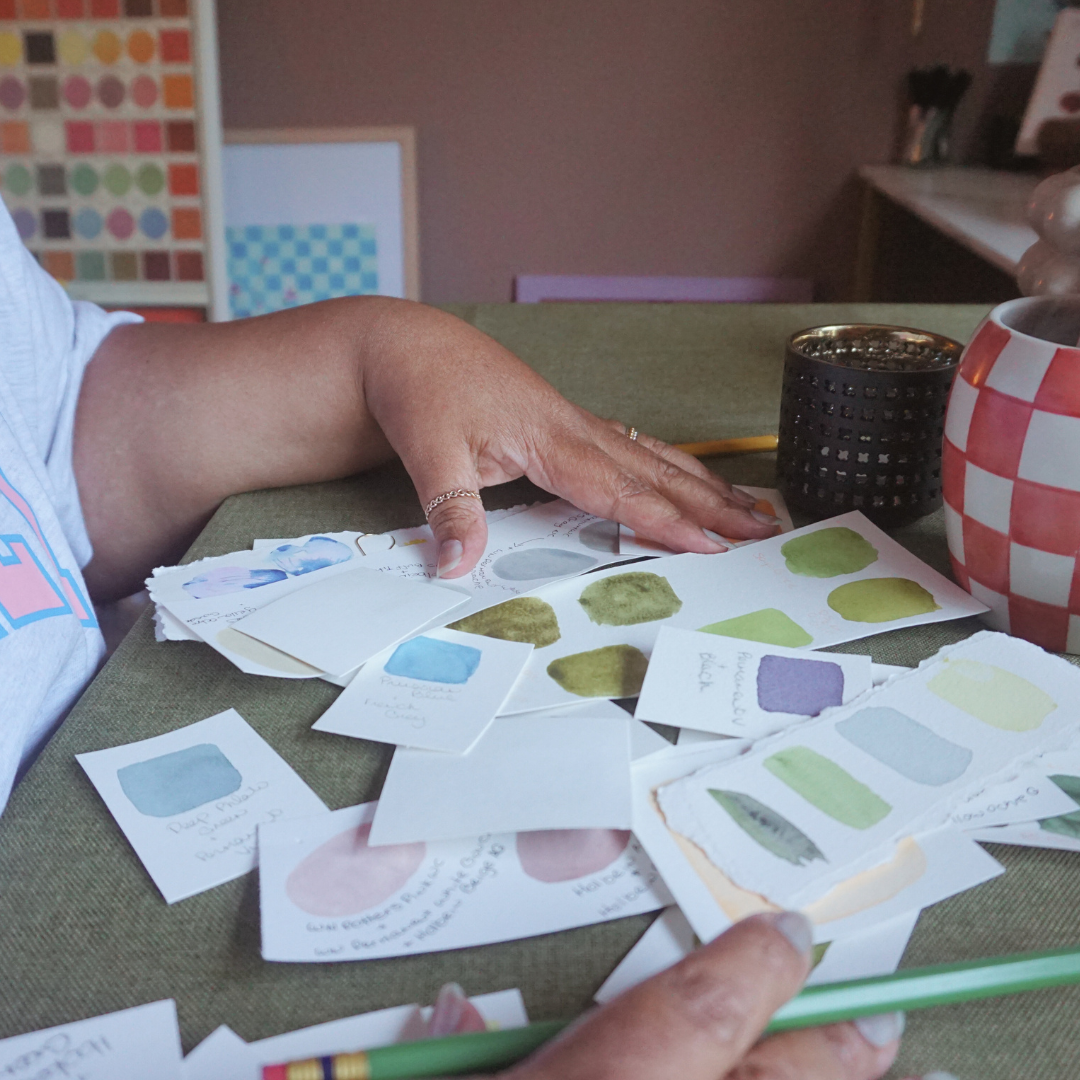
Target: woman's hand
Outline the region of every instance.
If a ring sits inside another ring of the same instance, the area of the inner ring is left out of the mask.
[[[564,399],[554,388],[502,346],[467,324],[432,308],[387,308],[377,361],[365,369],[364,393],[368,408],[411,475],[422,505],[453,489],[476,490],[524,477],[586,511],[623,523],[645,537],[679,551],[715,553],[726,547],[706,535],[703,528],[735,538],[764,538],[777,531],[777,520],[752,509],[754,500],[708,470],[694,458],[644,433],[632,442],[621,422],[600,419]],[[434,507],[429,520],[440,546],[439,576],[459,577],[471,570],[484,552],[487,530],[482,505],[475,499],[456,496]]]
[[[505,1080],[850,1080],[875,1080],[886,1072],[896,1057],[903,1025],[902,1014],[890,1014],[855,1022],[801,1030],[761,1039],[761,1032],[774,1012],[800,989],[810,969],[811,933],[809,922],[797,912],[749,917],[679,963],[591,1013],[524,1062],[502,1075]]]

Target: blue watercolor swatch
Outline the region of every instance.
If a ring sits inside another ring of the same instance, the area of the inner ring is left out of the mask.
[[[316,536],[311,538],[302,545],[286,544],[271,550],[269,557],[281,570],[292,576],[298,576],[352,559],[351,549],[341,542],[325,536]]]
[[[844,680],[843,669],[834,662],[793,658],[770,654],[761,658],[757,674],[757,696],[759,706],[766,711],[808,716],[815,716],[826,708],[839,705],[843,702]]]
[[[481,650],[473,647],[421,636],[405,642],[398,647],[384,666],[384,671],[390,675],[449,684],[465,684],[476,671],[482,658]]]
[[[281,580],[285,580],[287,576],[284,571],[272,569],[250,569],[239,567],[218,567],[197,576],[182,585],[185,592],[197,599],[227,595],[247,589],[255,589]]]
[[[179,751],[163,755],[118,769],[117,777],[123,791],[138,811],[147,816],[162,818],[184,813],[204,804],[231,794],[241,787],[242,775],[215,744],[199,744]]]
[[[835,725],[837,733],[875,759],[912,781],[930,786],[940,786],[954,781],[964,774],[973,757],[972,751],[942,737],[903,713],[888,707],[867,707]]]

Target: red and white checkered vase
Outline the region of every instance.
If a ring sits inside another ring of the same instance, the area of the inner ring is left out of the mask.
[[[1012,301],[995,308],[978,329],[963,354],[947,408],[942,469],[948,546],[956,581],[992,610],[984,619],[996,629],[1012,633],[1050,650],[1080,653],[1080,371],[1080,348],[1067,347],[1012,329],[1024,312],[1045,301],[1036,298]]]

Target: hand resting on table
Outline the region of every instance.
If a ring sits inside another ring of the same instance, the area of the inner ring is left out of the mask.
[[[507,1080],[875,1080],[886,1072],[896,1057],[903,1023],[900,1013],[781,1034],[759,1041],[761,1031],[775,1010],[800,989],[810,969],[811,933],[807,920],[795,912],[750,917],[672,967],[595,1010],[521,1064],[500,1075]],[[440,997],[428,1034],[432,1036],[478,1030],[477,1017],[458,988],[446,987]]]
[[[76,418],[74,458],[80,497],[95,556],[83,573],[94,599],[110,600],[135,592],[154,566],[175,561],[225,498],[238,492],[344,478],[399,455],[414,483],[422,506],[451,489],[479,489],[522,477],[590,512],[612,518],[676,550],[710,553],[723,550],[702,528],[741,538],[763,538],[776,532],[776,521],[751,509],[752,501],[692,458],[645,434],[631,442],[621,423],[596,417],[570,402],[510,352],[476,329],[445,312],[407,301],[370,297],[329,301],[229,323],[193,325],[155,323],[119,326],[102,342],[86,370]],[[478,499],[450,498],[434,509],[429,520],[440,543],[440,575],[458,578],[473,568],[486,546],[486,522]]]

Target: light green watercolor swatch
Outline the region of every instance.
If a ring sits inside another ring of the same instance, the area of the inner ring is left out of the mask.
[[[926,687],[929,691],[970,715],[991,726],[1005,731],[1022,732],[1038,729],[1044,718],[1058,706],[1045,692],[1030,682],[1004,669],[969,659],[946,660],[944,670],[927,681]]]
[[[547,674],[567,692],[584,697],[603,697],[616,698],[631,697],[639,695],[649,661],[639,649],[626,644],[620,644],[562,657],[553,661],[547,666]]]
[[[1040,829],[1075,840],[1080,840],[1080,809],[1066,814],[1040,820],[1039,825]],[[1049,775],[1050,780],[1076,802],[1080,803],[1080,777],[1061,774]]]
[[[707,789],[712,798],[725,810],[735,823],[756,842],[774,855],[796,866],[801,866],[816,860],[828,861],[809,837],[776,811],[746,793],[714,789]]]
[[[682,601],[675,593],[666,578],[656,574],[644,572],[629,572],[594,581],[582,591],[579,600],[591,621],[599,625],[626,626],[667,618],[677,613],[682,607]]]
[[[774,608],[768,608],[700,627],[700,631],[717,635],[755,641],[773,645],[796,648],[811,644],[813,637],[783,612]]]
[[[833,590],[827,600],[829,606],[849,622],[880,623],[930,613],[940,609],[932,594],[916,582],[905,578],[887,577],[865,579],[847,583]]]
[[[791,573],[818,578],[826,578],[855,573],[867,567],[878,559],[878,551],[871,543],[854,530],[844,527],[832,527],[819,530],[791,540],[782,545],[780,550],[785,559],[787,568]]]
[[[789,787],[828,816],[849,827],[862,830],[876,825],[890,813],[891,806],[865,785],[858,781],[839,765],[813,750],[803,746],[794,746],[768,756],[763,762],[765,768]]]
[[[532,643],[537,649],[549,646],[560,639],[561,633],[554,609],[542,599],[527,596],[514,598],[496,606],[481,611],[450,624],[447,628],[467,633],[505,640]]]

